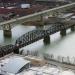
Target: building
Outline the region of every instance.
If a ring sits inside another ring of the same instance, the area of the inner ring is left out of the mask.
[[[1,67],[1,73],[0,74],[4,74],[4,75],[7,75],[7,73],[17,74],[23,71],[23,70],[28,69],[30,67],[30,61],[27,60],[20,56],[17,56],[15,55],[13,57],[7,58],[7,60],[5,60],[6,63],[5,64],[3,64],[3,66]],[[6,61],[7,61],[7,62]]]

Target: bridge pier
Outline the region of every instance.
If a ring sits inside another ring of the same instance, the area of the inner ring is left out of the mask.
[[[60,32],[61,37],[62,36],[65,36],[66,34],[66,29],[62,29]]]
[[[75,30],[75,26],[71,26],[71,31],[74,31]]]
[[[3,26],[3,32],[5,37],[11,37],[12,35],[11,28],[10,24],[7,24]]]
[[[40,25],[36,26],[36,29],[44,29],[44,26],[38,26]]]
[[[46,36],[45,36],[43,41],[45,45],[46,44],[50,44],[50,36],[48,35]]]

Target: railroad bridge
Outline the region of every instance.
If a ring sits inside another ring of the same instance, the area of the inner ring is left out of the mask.
[[[72,32],[73,30],[74,32],[75,26],[70,24],[66,25],[63,23],[57,23],[50,25],[50,27],[48,29],[44,30],[40,29],[42,30],[33,30],[28,32],[20,37],[16,40],[16,44],[19,44],[20,48],[28,45],[39,40],[43,39],[45,40],[43,40],[45,44],[49,44],[50,42],[50,36],[48,35],[51,35],[59,31],[60,31],[61,36],[67,35],[66,34],[66,29],[71,28]]]

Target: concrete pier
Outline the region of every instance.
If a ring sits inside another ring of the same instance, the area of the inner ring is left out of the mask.
[[[46,44],[50,44],[50,38],[48,34],[47,36],[45,36],[43,41],[45,45]]]
[[[75,31],[75,26],[71,26],[71,31]]]
[[[5,38],[6,37],[11,37],[12,35],[11,30],[3,30]]]
[[[3,32],[5,37],[11,37],[12,35],[11,28],[10,24],[6,24],[8,25],[4,25],[3,28]]]
[[[36,29],[44,29],[44,26],[38,26],[40,25],[36,26]]]
[[[65,36],[66,34],[66,29],[62,29],[60,32],[61,37],[62,36]]]

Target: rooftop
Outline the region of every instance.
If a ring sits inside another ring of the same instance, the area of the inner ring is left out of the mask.
[[[72,71],[71,69],[68,69],[66,70],[60,67],[60,66],[55,66],[51,64],[45,64],[43,66],[31,66],[31,67],[29,67],[27,70],[25,69],[21,72],[19,74],[16,74],[16,75],[50,75],[51,74],[51,75],[75,75],[74,73],[74,71]],[[6,67],[6,69],[5,70],[7,70],[7,73],[4,71],[5,72],[5,75],[14,75],[14,73],[9,73],[9,71],[11,71],[13,69],[13,71],[15,70],[15,71],[17,70],[18,72],[19,68],[21,68],[24,65],[31,62],[29,60],[27,60],[28,57],[30,59],[30,57],[27,56],[26,57],[21,55],[16,55],[16,54],[13,54],[13,53],[5,56],[5,57],[3,57],[0,59],[0,74],[3,69],[2,69],[2,67]],[[31,56],[31,59],[35,59],[36,57],[33,57]],[[14,69],[14,65],[16,68]],[[41,58],[40,59],[38,58],[39,60],[41,60]],[[9,66],[6,66],[8,64]],[[10,67],[9,69],[8,67]],[[13,64],[13,65],[12,64]],[[16,70],[15,69],[16,69]]]

